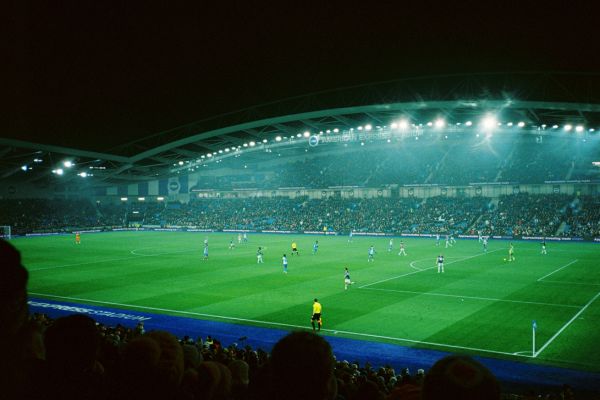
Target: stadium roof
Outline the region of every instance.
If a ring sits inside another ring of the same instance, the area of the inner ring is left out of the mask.
[[[420,124],[429,118],[443,116],[451,120],[476,117],[481,112],[504,110],[501,119],[521,119],[529,124],[570,123],[597,127],[600,59],[593,4],[567,5],[553,10],[548,4],[540,15],[539,5],[518,4],[512,11],[507,4],[472,3],[459,11],[453,3],[427,4],[351,5],[319,4],[316,9],[303,4],[294,11],[241,3],[232,8],[204,2],[196,8],[174,10],[164,5],[124,3],[116,6],[111,2],[77,2],[67,8],[36,4],[35,8],[23,0],[10,10],[7,25],[12,43],[7,56],[2,112],[0,116],[0,183],[7,180],[53,183],[63,160],[76,163],[62,178],[63,183],[82,167],[94,172],[93,185],[131,182],[166,175],[177,163],[253,141],[271,140],[277,135],[289,136],[296,132],[344,129],[369,123],[380,127],[403,115]],[[486,73],[490,71],[523,71],[544,71],[540,73]],[[575,71],[593,71],[586,75]]]
[[[232,154],[251,153],[252,147],[280,146],[291,140],[304,141],[306,135],[343,133],[369,125],[380,129],[389,127],[403,119],[416,129],[427,129],[436,119],[443,118],[447,125],[463,124],[469,121],[475,124],[487,115],[492,114],[501,125],[524,123],[522,131],[526,133],[564,133],[564,126],[570,125],[574,133],[593,135],[600,130],[600,102],[596,96],[600,75],[586,74],[515,73],[510,74],[452,75],[399,80],[318,93],[263,105],[196,122],[124,144],[109,152],[98,152],[0,137],[0,178],[39,182],[54,179],[57,171],[62,169],[65,175],[62,179],[92,178],[93,185],[125,183],[168,177],[176,171],[190,170],[192,166]],[[589,88],[589,95],[582,95],[579,86]],[[282,111],[296,108],[299,112],[286,114]],[[530,100],[546,98],[553,101]],[[75,164],[67,168],[65,162]],[[389,101],[376,103],[377,99]]]

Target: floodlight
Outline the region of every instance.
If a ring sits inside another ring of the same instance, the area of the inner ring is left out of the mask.
[[[370,131],[372,128],[373,127],[369,124],[367,124],[366,126],[365,124],[365,129],[366,131]]]
[[[432,122],[428,122],[427,125],[428,126],[430,127],[434,124]]]
[[[224,151],[220,149],[218,152],[220,154],[224,153],[222,152]]]
[[[399,129],[404,130],[408,129],[409,124],[407,120],[403,119],[398,124]]]
[[[83,178],[84,178],[88,176],[87,172],[82,172],[78,174],[77,175]]]
[[[164,199],[164,197],[160,196],[161,197],[157,197],[157,201],[163,201]]]
[[[360,131],[362,131],[363,127],[362,126],[358,126],[357,129]]]
[[[542,129],[545,129],[547,125],[545,124],[543,124],[541,125]]]
[[[209,158],[213,157],[212,156],[211,152],[210,154],[209,152],[206,156]]]
[[[28,170],[28,166],[27,165],[23,165],[22,167],[21,165],[21,170],[26,171]]]
[[[244,143],[243,146],[244,147],[248,147],[248,143]]]
[[[513,123],[512,122],[508,122],[507,125],[507,126],[512,127],[513,125]]]
[[[443,128],[445,124],[445,121],[442,119],[437,119],[435,122],[435,127],[439,129],[439,128]]]
[[[39,163],[43,162],[43,160],[38,158],[36,158],[32,161],[34,161],[34,163]]]
[[[227,153],[231,151],[230,150],[229,148],[225,148],[225,150],[223,150]]]
[[[280,142],[282,139],[282,137],[280,136],[276,136],[275,140],[278,142]]]
[[[589,131],[589,132],[593,132],[596,130],[594,128],[590,128]]]
[[[584,127],[580,125],[578,125],[578,127],[577,125],[575,129],[576,131],[577,132],[582,132],[584,129]]]
[[[517,126],[520,128],[524,127],[525,125],[526,124],[522,121],[518,122]]]
[[[555,124],[555,125],[552,126],[553,129],[557,129],[559,126]]]
[[[333,131],[334,133],[338,133],[339,131],[339,129],[338,128],[334,128]]]
[[[67,160],[68,161],[64,161],[63,164],[66,168],[70,168],[74,165],[71,161]]]
[[[332,130],[328,129],[326,131],[327,134],[331,133],[331,131]]]
[[[471,126],[472,125],[472,121],[466,121],[465,124],[467,126]]]
[[[122,201],[126,201],[129,199],[126,197],[121,197],[120,200]]]
[[[566,131],[570,131],[572,130],[572,126],[571,124],[567,124],[564,126],[564,130]]]
[[[59,175],[63,175],[64,174],[64,170],[60,168],[59,168],[55,170],[55,174]]]
[[[178,164],[179,165],[181,166],[185,163],[183,161],[179,161]]]
[[[398,125],[396,125],[398,124],[394,122],[391,124],[391,128],[394,129],[396,129]]]
[[[145,201],[145,197],[138,197],[138,201]]]
[[[387,143],[391,143],[391,139],[387,139]]]
[[[495,117],[488,115],[482,120],[481,124],[484,129],[489,130],[493,129],[496,127],[498,123]]]
[[[251,141],[249,144],[250,147],[253,147],[257,144],[253,141]]]
[[[299,138],[302,137],[302,134],[299,133],[295,136]]]
[[[267,143],[269,141],[267,139],[263,139],[262,141],[263,143]]]
[[[303,133],[303,135],[306,139],[307,138],[310,136],[310,132],[307,131]]]
[[[363,146],[366,144],[363,142],[361,142],[360,145]]]

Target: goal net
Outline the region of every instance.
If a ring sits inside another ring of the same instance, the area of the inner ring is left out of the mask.
[[[0,225],[0,238],[7,240],[10,240],[11,238],[11,227],[7,225]]]

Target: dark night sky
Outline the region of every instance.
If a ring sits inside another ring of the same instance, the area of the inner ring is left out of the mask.
[[[165,7],[129,2],[24,2],[15,5],[8,25],[11,45],[2,69],[3,91],[2,136],[45,143],[98,150],[106,150],[123,143],[213,115],[261,103],[320,90],[399,78],[440,73],[533,70],[600,71],[599,40],[594,1],[578,8],[569,3],[560,9],[550,9],[545,2],[534,6],[498,1],[491,6],[476,2],[454,2],[442,7],[434,2],[420,2],[418,7],[400,0],[395,6],[380,7],[374,2],[364,2],[362,7],[335,4],[278,9],[255,2],[242,2],[221,6],[198,5],[194,8]]]

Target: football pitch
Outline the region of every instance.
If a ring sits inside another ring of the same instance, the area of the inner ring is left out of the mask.
[[[351,244],[345,236],[249,234],[247,243],[238,244],[237,234],[169,232],[117,232],[82,235],[82,244],[76,245],[72,235],[15,239],[12,243],[20,249],[30,274],[29,290],[32,297],[49,299],[283,329],[309,329],[313,298],[318,298],[323,307],[323,334],[492,357],[596,371],[600,371],[600,245],[589,243],[548,243],[548,255],[541,255],[539,242],[514,242],[516,261],[507,263],[508,241],[490,240],[488,252],[484,253],[478,240],[460,240],[452,248],[436,247],[434,239],[403,239],[408,256],[398,256],[400,238],[394,238],[394,250],[388,251],[389,238],[354,236]],[[445,255],[445,274],[437,273],[436,258],[440,252]],[[348,267],[354,284],[344,290],[344,267]],[[257,264],[257,246],[264,247],[264,264]],[[203,240],[209,240],[209,259],[203,260]],[[288,274],[283,274],[282,257],[285,252],[289,261]],[[376,252],[373,262],[368,262],[368,249],[372,244]],[[291,255],[291,244],[297,241],[300,255]],[[311,254],[315,239],[319,242],[318,253]],[[535,352],[533,348],[533,321],[536,321]],[[235,249],[229,249],[230,240],[235,241]]]

